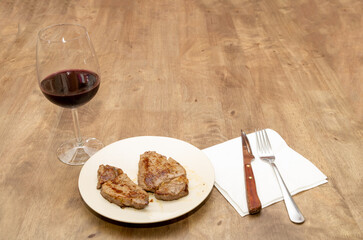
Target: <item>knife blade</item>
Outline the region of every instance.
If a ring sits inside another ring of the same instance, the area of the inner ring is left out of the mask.
[[[261,210],[261,203],[258,196],[256,187],[255,180],[251,164],[252,160],[254,160],[254,157],[250,146],[249,141],[245,133],[241,130],[242,145],[243,153],[244,168],[245,174],[246,195],[247,201],[249,214],[256,214],[260,212]]]

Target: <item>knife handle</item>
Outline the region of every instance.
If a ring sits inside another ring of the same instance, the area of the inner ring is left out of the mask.
[[[246,192],[249,214],[256,214],[260,212],[261,208],[261,204],[258,196],[257,193],[254,175],[252,169],[251,164],[244,164],[245,174]]]

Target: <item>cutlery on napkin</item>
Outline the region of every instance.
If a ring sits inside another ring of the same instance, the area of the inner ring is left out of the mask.
[[[252,153],[252,152],[249,141],[245,133],[241,129],[242,150],[243,154],[243,158],[245,181],[247,203],[249,214],[256,214],[260,212],[261,208],[261,204],[257,193],[254,174],[253,175],[253,170],[251,165],[251,161],[255,159]]]
[[[241,149],[241,137],[234,138],[225,142],[202,150],[210,158],[215,170],[215,186],[237,211],[242,216],[249,214],[247,205],[243,162],[241,160],[243,156]],[[302,191],[307,190],[327,182],[327,177],[314,165],[308,160],[290,148],[279,134],[273,130],[267,129],[271,144],[276,157],[275,164],[279,167],[281,174],[284,179],[286,184],[292,195],[296,194]],[[283,199],[280,188],[277,182],[272,169],[268,163],[257,158],[251,164],[254,171],[257,193],[260,199],[263,208],[282,200]],[[255,133],[247,134],[250,141],[252,152],[256,151]]]

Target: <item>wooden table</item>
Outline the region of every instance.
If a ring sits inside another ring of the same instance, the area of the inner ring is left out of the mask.
[[[285,0],[232,0],[220,1],[194,0],[126,1],[110,0],[88,1],[35,0],[21,1],[5,0],[0,2],[0,160],[0,230],[2,239],[149,239],[363,239],[363,164],[361,152],[363,148],[363,89],[363,2],[359,0]],[[99,138],[106,144],[129,137],[144,135],[168,136],[186,141],[201,149],[238,137],[240,129],[251,132],[258,127],[268,127],[278,131],[291,147],[307,158],[328,176],[329,183],[294,196],[307,220],[303,225],[291,224],[282,201],[262,210],[261,215],[241,217],[217,190],[213,189],[207,201],[195,211],[178,219],[154,225],[132,225],[104,220],[87,207],[79,194],[77,182],[81,167],[71,167],[57,160],[54,152],[60,143],[73,137],[71,112],[48,102],[37,85],[35,62],[36,34],[42,27],[62,22],[83,24],[87,27],[99,58],[102,82],[99,92],[90,103],[79,109],[82,134]]]

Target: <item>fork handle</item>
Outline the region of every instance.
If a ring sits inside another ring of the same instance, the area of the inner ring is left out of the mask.
[[[281,189],[285,204],[290,220],[295,223],[303,223],[305,220],[303,216],[295,202],[292,197],[286,185],[283,180],[279,171],[275,163],[271,162],[274,171],[279,183]]]
[[[246,189],[246,194],[249,213],[250,214],[255,214],[259,213],[261,209],[261,205],[257,192],[254,175],[253,173],[251,164],[244,164]]]

